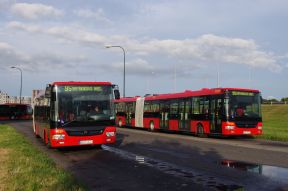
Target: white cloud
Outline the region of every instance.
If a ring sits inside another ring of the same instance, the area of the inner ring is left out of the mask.
[[[136,59],[125,63],[126,72],[133,75],[150,75],[156,71],[156,70],[160,70],[158,69],[156,69],[153,65],[148,63],[146,60],[140,59]],[[115,72],[123,71],[123,66],[124,68],[123,62],[117,62],[119,63],[108,64],[100,66],[105,70],[107,70]]]
[[[16,64],[21,63],[26,63],[29,59],[29,57],[23,54],[18,52],[10,45],[4,42],[0,42],[0,58],[1,56],[0,62],[0,66],[2,69],[6,69]]]
[[[95,11],[93,11],[89,9],[82,9],[74,11],[74,15],[75,14],[80,17],[87,19],[87,18],[90,19],[94,19],[101,22],[110,23],[108,24],[112,23],[111,20],[108,19],[105,15],[103,9],[100,8]]]
[[[207,63],[213,63],[240,64],[269,70],[274,72],[278,72],[282,70],[282,66],[278,62],[279,58],[272,53],[261,50],[253,40],[249,40],[237,38],[231,38],[218,36],[211,34],[202,35],[197,38],[193,38],[181,40],[170,40],[146,39],[141,41],[129,38],[125,36],[108,36],[102,35],[79,28],[63,27],[57,27],[43,28],[37,25],[30,25],[17,22],[9,22],[8,27],[16,29],[20,29],[29,32],[40,33],[75,42],[87,45],[98,46],[102,46],[109,44],[121,45],[122,46],[131,53],[148,54],[161,54],[176,58],[180,60],[192,61],[201,61]]]
[[[60,10],[48,5],[40,4],[19,3],[18,3],[14,4],[13,4],[11,8],[11,12],[16,15],[27,19],[38,19],[44,17],[58,17],[63,15],[63,11]]]
[[[161,66],[158,66],[154,64],[148,63],[146,60],[138,58],[138,59],[131,60],[125,63],[126,74],[129,75],[133,75],[140,76],[138,75],[145,76],[150,76],[157,73],[157,75],[164,75],[168,73],[169,72],[170,73],[169,69],[165,68],[161,68]],[[123,62],[116,62],[118,63],[106,64],[100,65],[103,70],[116,73],[123,72]]]
[[[271,53],[259,50],[257,44],[252,40],[248,40],[236,38],[232,38],[222,37],[211,34],[207,34],[194,39],[176,40],[152,40],[145,42],[140,42],[135,41],[129,44],[128,43],[128,48],[142,53],[160,53],[165,54],[176,57],[182,59],[196,59],[209,62],[216,62],[231,64],[242,64],[247,65],[252,67],[256,67],[268,69],[277,72],[283,68],[277,63],[277,58]]]
[[[60,69],[67,69],[71,68],[80,67],[79,64],[87,60],[87,58],[83,56],[71,56],[59,54],[44,53],[40,55],[28,55],[24,53],[18,51],[12,46],[4,42],[0,42],[0,66],[3,70],[7,70],[8,69],[12,66],[16,65],[27,71],[42,71],[46,72],[51,70]]]

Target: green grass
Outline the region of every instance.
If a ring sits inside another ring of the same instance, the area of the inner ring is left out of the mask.
[[[71,174],[56,166],[52,159],[49,158],[46,154],[41,152],[37,149],[28,141],[20,134],[16,132],[13,128],[6,125],[0,125],[0,190],[49,190],[54,191],[75,190],[85,190],[84,186],[79,183],[73,178]]]
[[[262,105],[263,123],[263,135],[259,136],[259,138],[271,140],[284,141],[288,141],[288,105]]]

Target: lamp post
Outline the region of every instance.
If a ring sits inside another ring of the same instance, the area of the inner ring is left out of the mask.
[[[121,46],[112,46],[108,45],[110,46],[104,46],[107,48],[115,48],[113,47],[121,48],[123,50],[124,60],[124,64],[123,79],[123,97],[125,97],[125,79],[126,75],[125,72],[126,68],[125,63],[125,53],[126,55],[125,49]]]
[[[19,80],[21,80],[20,87],[20,103],[21,105],[22,95],[22,72],[21,68],[13,66],[10,68],[17,69],[21,72],[20,73],[21,77],[20,75],[21,79]]]
[[[217,88],[221,87],[220,86],[220,65],[221,64],[217,63]]]

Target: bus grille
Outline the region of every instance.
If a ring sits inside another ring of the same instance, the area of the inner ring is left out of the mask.
[[[82,130],[80,131],[66,131],[69,136],[88,136],[99,135],[103,133],[103,130]]]
[[[256,127],[258,122],[243,121],[244,122],[236,122],[236,126],[240,128],[255,128]]]

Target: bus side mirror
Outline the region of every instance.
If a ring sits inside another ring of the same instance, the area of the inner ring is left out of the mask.
[[[120,93],[118,89],[115,89],[114,92],[115,99],[120,99]]]

